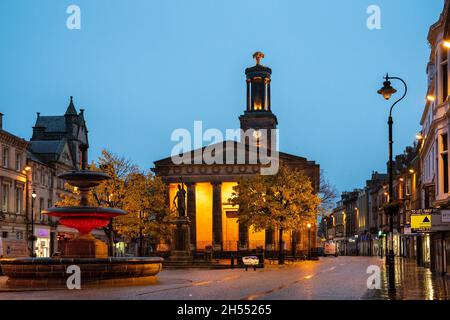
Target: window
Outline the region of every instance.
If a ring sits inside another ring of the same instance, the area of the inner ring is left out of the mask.
[[[38,218],[37,220],[40,221],[42,221],[42,215],[41,213],[43,209],[44,211],[44,200],[43,198],[39,198],[39,203]]]
[[[38,169],[34,167],[32,169],[32,177],[33,183],[37,181],[37,171]]]
[[[447,71],[448,65],[447,61],[441,65],[442,69],[442,94],[443,92],[442,98],[442,102],[445,102],[448,96],[448,75]]]
[[[442,145],[442,149],[441,156],[442,160],[443,176],[443,192],[448,194],[449,190],[449,182],[448,155],[448,136],[447,134],[443,134],[442,136],[441,134]]]
[[[40,170],[40,183],[43,185],[45,185],[45,174],[44,170]]]
[[[3,184],[2,187],[2,200],[1,198],[2,206],[2,210],[3,212],[7,212],[8,210],[9,190],[9,185],[5,184]]]
[[[16,160],[15,167],[16,171],[21,171],[22,169],[22,154],[20,153],[16,153]]]
[[[52,201],[50,198],[47,203],[47,208],[51,208],[52,206]]]
[[[408,177],[406,182],[405,189],[405,195],[407,196],[411,195],[411,182],[412,182],[410,177]]]
[[[446,102],[448,95],[448,62],[447,53],[445,50],[441,52],[441,74],[442,74],[441,78],[442,84],[441,82],[442,92],[442,102]]]
[[[24,211],[22,210],[23,204],[23,189],[17,187],[15,190],[15,209],[17,214],[20,214]]]
[[[8,168],[9,162],[9,148],[7,147],[3,147],[2,158],[2,165],[4,168]]]

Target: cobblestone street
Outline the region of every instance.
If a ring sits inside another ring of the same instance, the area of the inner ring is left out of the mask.
[[[446,299],[450,298],[449,289],[449,283],[445,277],[435,276],[426,269],[415,267],[414,263],[401,260],[397,260],[397,272],[398,292],[396,297],[389,297],[385,288],[386,280],[384,261],[376,257],[329,257],[314,261],[306,261],[291,265],[280,266],[272,265],[265,268],[247,272],[243,269],[207,270],[203,269],[165,270],[158,275],[158,280],[154,285],[137,287],[83,288],[79,290],[25,291],[9,291],[5,286],[6,277],[0,277],[0,300],[17,299],[144,299],[174,299],[179,300],[202,299],[225,300],[229,299],[260,300],[287,299],[291,300],[302,299],[322,299],[345,300],[372,299]],[[378,265],[381,269],[382,290],[367,290],[367,279],[370,275],[365,272],[370,265]]]

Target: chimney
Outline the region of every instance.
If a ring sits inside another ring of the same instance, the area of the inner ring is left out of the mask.
[[[0,130],[3,130],[3,113],[0,112]]]

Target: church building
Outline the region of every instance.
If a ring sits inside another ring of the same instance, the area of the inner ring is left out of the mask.
[[[263,249],[267,252],[278,250],[278,230],[256,231],[239,225],[237,215],[238,208],[229,202],[234,187],[241,178],[261,174],[261,169],[267,165],[261,161],[250,161],[252,154],[259,155],[261,150],[266,150],[269,156],[276,156],[280,164],[303,170],[310,179],[315,192],[319,191],[320,169],[318,164],[303,157],[278,151],[276,134],[278,121],[271,104],[271,78],[272,70],[268,67],[261,65],[260,60],[264,55],[258,51],[253,56],[256,60],[256,65],[246,69],[246,108],[239,118],[241,131],[240,141],[225,141],[181,154],[180,158],[193,160],[189,162],[178,163],[170,157],[155,161],[153,171],[169,185],[171,207],[181,180],[186,188],[187,215],[190,220],[190,246],[192,251],[202,251],[210,247],[216,252],[230,252]],[[307,223],[312,223],[312,235],[316,234],[316,221],[305,221],[296,232],[288,231],[283,235],[284,247],[289,251],[294,249],[298,252],[307,252],[308,234]],[[202,157],[208,149],[215,159],[223,157],[223,161],[212,162]],[[238,156],[243,149],[245,154],[244,160]],[[314,248],[316,239],[312,237],[311,244]]]

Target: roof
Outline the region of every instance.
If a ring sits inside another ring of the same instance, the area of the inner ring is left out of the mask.
[[[66,132],[66,124],[65,117],[63,116],[38,116],[35,127],[44,127],[46,128],[45,132]]]
[[[60,139],[62,140],[43,140],[31,141],[30,144],[30,150],[32,153],[41,154],[59,154],[63,151],[65,143],[65,139]]]
[[[226,157],[230,149],[226,148],[232,145],[234,158],[234,163],[239,164],[237,157],[237,152],[245,150],[248,152],[253,152],[249,147],[242,143],[236,141],[230,140],[219,142],[214,144],[193,150],[185,152],[179,155],[180,157],[187,156],[190,154],[190,158],[193,164],[196,164],[197,155],[202,155],[206,148],[210,150],[217,148],[222,148],[223,163],[227,164]],[[279,157],[281,160],[298,162],[302,162],[306,163],[310,165],[315,165],[315,161],[308,161],[306,158],[282,152],[279,152]],[[164,165],[175,165],[172,160],[172,157],[167,157],[154,162],[155,166]],[[201,163],[206,164],[203,158]]]
[[[70,96],[70,102],[65,114],[68,115],[77,115],[77,112],[73,103],[73,98],[74,97]]]

